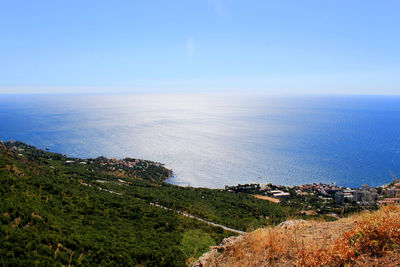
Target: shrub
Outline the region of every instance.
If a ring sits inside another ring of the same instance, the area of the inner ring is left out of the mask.
[[[357,223],[355,228],[345,233],[330,246],[324,248],[320,248],[316,245],[312,247],[300,249],[298,256],[297,265],[302,266],[333,266],[342,265],[356,261],[359,255],[381,256],[388,252],[400,248],[400,207],[392,206],[383,206],[380,210],[373,212],[367,212],[355,218]]]

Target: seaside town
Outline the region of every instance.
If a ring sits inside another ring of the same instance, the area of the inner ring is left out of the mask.
[[[332,184],[315,183],[296,186],[285,186],[269,184],[260,184],[256,183],[250,184],[239,184],[236,186],[225,186],[225,191],[236,193],[242,192],[251,194],[257,198],[276,203],[280,203],[297,207],[301,210],[300,214],[305,215],[329,214],[335,217],[339,214],[343,214],[365,209],[375,209],[381,205],[386,204],[400,204],[400,180],[396,180],[389,184],[377,187],[371,187],[364,185],[360,188],[355,188],[343,187]]]

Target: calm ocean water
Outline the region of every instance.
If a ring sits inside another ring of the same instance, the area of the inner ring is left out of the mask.
[[[388,96],[340,96],[286,97],[256,96],[188,95],[148,95],[94,96],[66,95],[62,96],[36,95],[0,95],[0,140],[17,139],[42,148],[49,147],[51,151],[79,157],[95,157],[102,155],[109,157],[134,157],[163,162],[174,171],[174,177],[169,181],[176,184],[217,188],[230,184],[253,182],[291,185],[313,182],[335,182],[340,185],[357,186],[366,183],[374,186],[388,183],[400,174],[400,97]]]

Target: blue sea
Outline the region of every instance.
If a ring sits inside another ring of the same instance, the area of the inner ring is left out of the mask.
[[[51,151],[78,157],[96,157],[100,155],[122,158],[127,156],[161,162],[173,170],[174,176],[168,181],[175,184],[215,188],[249,182],[291,185],[320,182],[356,187],[365,184],[375,186],[389,183],[400,174],[400,96],[294,96],[290,97],[249,95],[187,94],[173,94],[155,95],[0,95],[0,140],[13,139],[23,141],[41,148],[49,147]]]

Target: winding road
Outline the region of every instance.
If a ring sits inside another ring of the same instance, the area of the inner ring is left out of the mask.
[[[240,234],[245,234],[246,232],[228,227],[220,224],[209,221],[193,215],[177,210],[172,209],[161,205],[159,204],[150,202],[149,204],[156,207],[160,208],[177,213],[177,214],[185,216],[202,222],[213,226],[219,227],[227,231],[229,231]],[[99,190],[106,191],[113,194],[122,195],[121,193],[106,189],[99,186],[95,187]],[[87,186],[91,187],[93,185],[81,182],[81,185]],[[136,197],[137,199],[148,202],[146,200]],[[96,182],[104,183],[104,181],[97,180],[99,181]]]
[[[206,220],[187,213],[172,209],[155,203],[151,203],[150,201],[150,205],[151,205],[167,210],[172,211],[176,213],[187,217],[192,218],[197,220],[208,224],[211,225],[222,228],[222,229],[240,234],[245,234],[246,232],[235,229],[219,224],[209,221]]]

